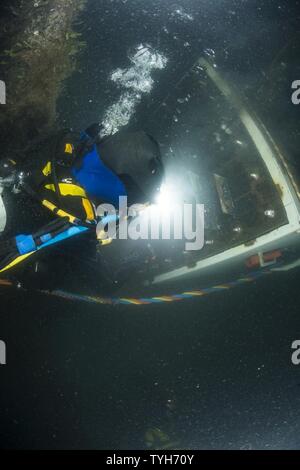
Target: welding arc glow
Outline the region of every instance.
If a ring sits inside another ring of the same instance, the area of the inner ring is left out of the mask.
[[[172,186],[167,184],[163,184],[160,189],[160,191],[157,197],[156,196],[155,205],[156,205],[159,212],[172,211],[180,202],[180,198],[177,190]]]

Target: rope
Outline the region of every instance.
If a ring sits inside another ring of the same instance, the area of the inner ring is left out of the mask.
[[[197,298],[220,292],[229,290],[240,285],[250,283],[261,277],[271,273],[270,269],[251,273],[246,276],[230,282],[223,284],[216,285],[198,290],[187,291],[177,294],[159,296],[134,298],[124,297],[105,297],[81,295],[61,290],[54,290],[52,291],[42,290],[35,291],[49,296],[60,298],[71,301],[82,302],[93,304],[112,305],[135,305],[137,306],[155,304],[164,304]],[[8,280],[0,279],[0,286],[7,287],[13,287],[20,288],[20,284],[19,286]]]
[[[257,272],[255,272],[243,277],[225,284],[216,285],[198,290],[188,291],[178,294],[159,296],[134,298],[124,297],[107,297],[89,296],[71,293],[62,290],[44,291],[38,291],[44,294],[72,301],[83,302],[92,304],[113,305],[133,305],[137,306],[155,304],[164,304],[197,298],[220,292],[229,290],[240,285],[252,282],[261,277],[272,272],[268,270]]]

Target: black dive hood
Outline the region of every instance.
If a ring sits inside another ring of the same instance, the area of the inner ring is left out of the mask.
[[[98,147],[102,161],[114,172],[120,177],[126,188],[128,195],[128,204],[154,202],[163,180],[164,172],[159,145],[154,138],[143,131],[136,132],[121,132],[109,137],[100,143]]]

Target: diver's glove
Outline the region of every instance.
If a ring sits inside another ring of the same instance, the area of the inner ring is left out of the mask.
[[[106,246],[111,244],[113,240],[112,238],[107,238],[107,234],[104,232],[103,232],[97,235],[98,244],[98,247]]]
[[[103,246],[111,244],[113,240],[113,236],[115,235],[119,221],[119,216],[116,214],[107,214],[101,218],[97,225],[96,233],[97,235],[97,239],[99,243],[99,246]],[[111,229],[111,225],[113,225],[114,232],[112,235]]]

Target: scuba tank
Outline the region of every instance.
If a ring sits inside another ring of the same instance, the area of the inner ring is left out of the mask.
[[[5,229],[7,221],[7,217],[6,210],[2,195],[3,191],[6,186],[10,186],[14,184],[16,173],[16,163],[13,159],[6,158],[0,161],[0,235]]]
[[[2,197],[3,187],[0,182],[0,234],[3,232],[6,226],[7,219],[6,210]]]

